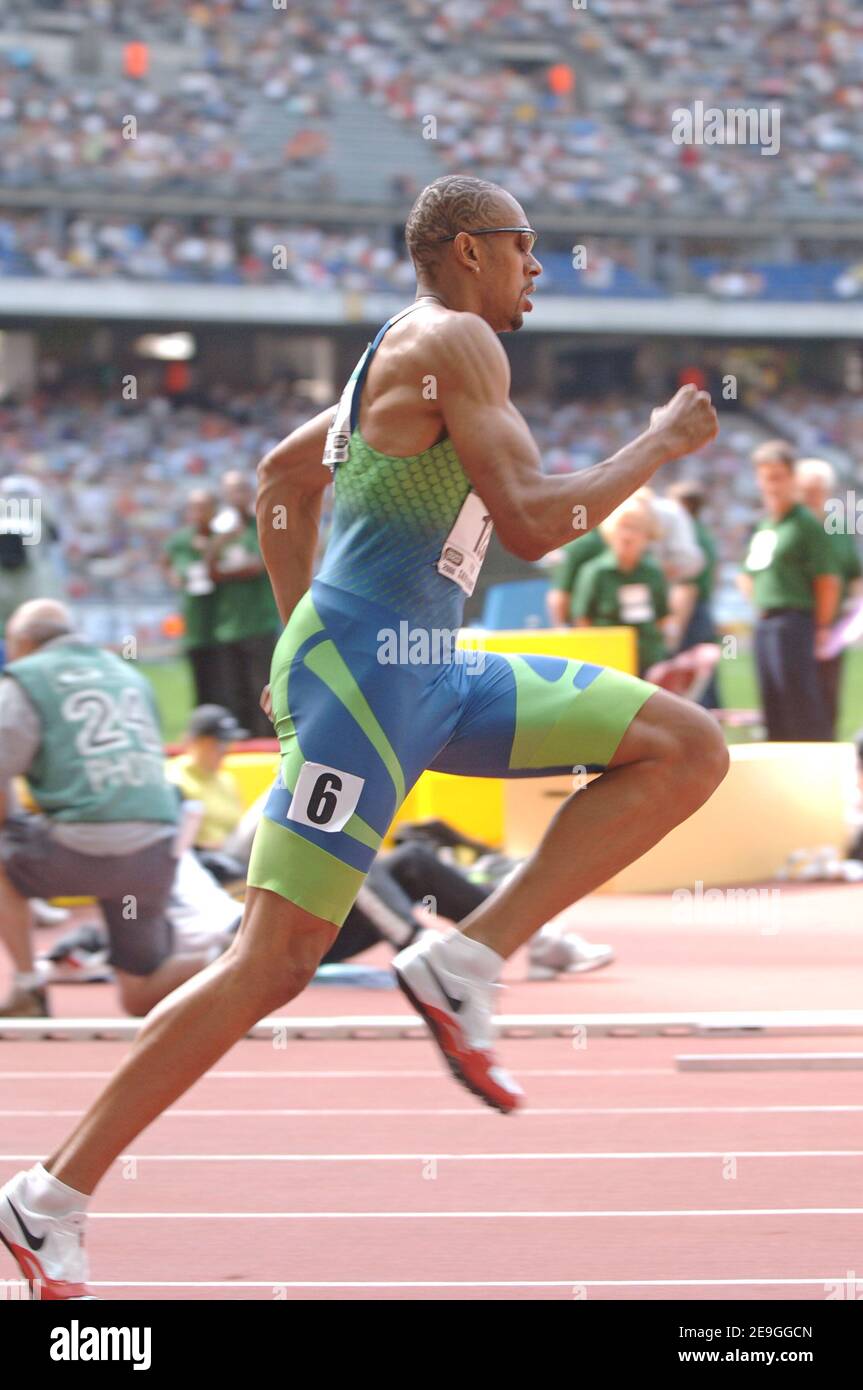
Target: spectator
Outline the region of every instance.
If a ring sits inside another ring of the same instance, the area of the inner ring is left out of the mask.
[[[568,626],[573,618],[573,597],[578,576],[583,566],[605,552],[607,546],[599,528],[571,540],[564,548],[562,557],[555,569],[546,598],[548,615],[553,626]]]
[[[52,548],[59,536],[39,487],[34,479],[19,475],[13,475],[4,479],[0,487],[0,628],[5,625],[13,611],[28,599],[43,597],[59,597],[61,590],[60,578]]]
[[[671,650],[676,651],[694,610],[697,589],[694,581],[704,568],[704,556],[698,542],[692,518],[686,509],[674,498],[658,496],[651,487],[644,486],[634,495],[648,502],[652,513],[655,540],[651,550],[652,556],[661,567],[668,584],[669,619],[665,626],[665,641]]]
[[[854,535],[854,517],[846,518],[844,529],[832,529],[826,517],[828,499],[835,496],[837,484],[835,471],[828,462],[818,459],[803,459],[798,462],[795,471],[803,504],[810,510],[825,530],[837,566],[840,579],[840,589],[837,618],[847,604],[863,597],[863,568]],[[836,656],[818,661],[818,672],[832,732],[831,737],[835,736],[844,652],[840,651]]]
[[[799,501],[794,466],[796,453],[788,443],[775,439],[759,446],[752,457],[766,514],[753,533],[740,581],[743,592],[753,600],[758,614],[755,627],[755,648],[762,707],[770,741],[830,741],[832,729],[817,670],[818,656],[836,612],[839,595],[838,566],[824,528]]]
[[[168,769],[168,779],[178,787],[183,798],[201,804],[203,811],[195,839],[196,846],[203,849],[220,850],[242,820],[244,808],[238,785],[231,772],[221,766],[232,744],[249,736],[227,708],[213,704],[198,706],[191,715],[187,731],[185,751],[171,762]]]
[[[676,499],[659,497],[652,488],[642,487],[635,496],[649,508],[652,518],[651,557],[660,565],[670,585],[669,602],[670,615],[665,638],[673,643],[675,632],[682,633],[688,624],[695,603],[696,587],[687,581],[699,575],[706,561],[699,546],[691,517]],[[607,549],[601,526],[568,544],[553,576],[546,606],[551,620],[555,625],[563,625],[575,617],[574,598],[578,577],[583,566]]]
[[[178,798],[165,777],[163,751],[151,688],[133,665],[75,635],[68,610],[54,600],[31,600],[11,616],[7,630],[9,662],[0,681],[0,813],[0,937],[12,957],[15,971],[12,993],[0,1010],[0,1017],[47,1015],[47,998],[33,961],[28,899],[79,894],[98,898],[111,940],[110,962],[114,965],[122,1002],[129,1012],[142,1015],[204,964],[205,957],[173,955],[173,933],[164,911],[175,875]],[[9,779],[25,776],[41,814],[25,816],[10,813]]]
[[[661,626],[669,614],[667,585],[662,569],[645,554],[656,537],[655,522],[649,505],[636,495],[617,508],[602,524],[600,529],[607,544],[607,550],[583,566],[576,583],[573,606],[578,626],[633,626],[636,631],[639,675],[667,655]]]
[[[679,646],[679,651],[686,651],[702,643],[719,641],[711,609],[711,598],[713,593],[718,552],[715,540],[701,519],[701,514],[706,498],[704,488],[695,480],[684,480],[669,489],[668,496],[682,506],[692,518],[697,541],[703,557],[703,568],[694,581],[694,605]],[[715,674],[703,692],[699,702],[707,708],[718,708],[720,703]]]
[[[211,490],[202,488],[191,493],[187,501],[185,526],[167,539],[164,549],[165,569],[170,582],[182,592],[182,614],[184,622],[183,649],[192,667],[196,705],[212,704],[221,695],[223,686],[223,658],[216,635],[216,585],[210,573],[210,560],[217,542],[212,527],[215,511],[215,498]]]
[[[223,699],[237,719],[257,737],[269,738],[273,736],[272,726],[260,706],[261,693],[269,681],[270,665],[279,623],[278,613],[258,542],[253,489],[249,479],[239,472],[231,471],[223,478],[223,494],[228,510],[223,516],[225,528],[211,558],[210,572],[217,585],[215,635],[222,648]]]

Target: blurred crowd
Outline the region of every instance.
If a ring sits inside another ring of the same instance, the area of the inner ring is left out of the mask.
[[[416,277],[405,252],[395,250],[391,238],[358,231],[348,233],[301,225],[280,226],[268,221],[233,226],[223,218],[205,219],[194,228],[184,219],[164,217],[148,223],[135,218],[76,215],[67,219],[50,212],[7,214],[0,216],[0,274],[50,277],[58,279],[96,279],[119,277],[128,279],[251,285],[276,282],[311,289],[339,289],[349,291],[411,291]]]
[[[802,386],[789,388],[764,402],[763,414],[777,433],[793,441],[803,455],[818,454],[826,450],[840,450],[856,462],[857,486],[863,481],[863,397],[850,395],[814,394]]]
[[[314,290],[403,293],[413,289],[415,273],[405,251],[401,226],[345,229],[329,226],[240,220],[229,217],[116,216],[51,210],[0,213],[0,276],[39,277],[62,280],[120,280],[237,285],[279,284]],[[561,233],[542,236],[538,252],[543,264],[543,289],[549,294],[660,298],[684,289],[720,299],[764,299],[819,302],[863,297],[863,263],[826,257],[811,261],[747,263],[731,252],[725,259],[671,258],[657,250],[655,237],[640,245],[634,237],[596,236],[581,240],[578,264]]]
[[[827,0],[814,8],[803,0],[736,0],[712,9],[690,0],[645,7],[632,0],[599,0],[583,11],[548,0],[519,5],[512,0],[329,0],[320,8],[275,7],[267,0],[224,0],[216,5],[146,3],[126,10],[102,0],[63,6],[98,24],[137,51],[106,63],[105,72],[50,71],[25,44],[0,57],[0,178],[11,187],[43,185],[278,195],[296,187],[293,175],[302,173],[307,195],[340,196],[340,152],[329,121],[366,103],[384,110],[446,170],[463,168],[501,181],[530,203],[666,212],[669,201],[741,217],[769,206],[774,213],[860,212],[863,207],[863,90],[860,86],[863,16],[855,0]],[[671,138],[672,112],[698,101],[721,108],[776,107],[782,111],[781,151],[767,158],[754,146],[677,144]],[[415,187],[411,160],[391,169],[391,191],[408,197]],[[172,44],[171,81],[140,46]],[[283,117],[283,139],[262,134],[262,110]],[[31,9],[6,1],[8,18],[26,27]],[[137,138],[124,138],[123,121],[131,114],[139,120]],[[511,51],[528,38],[540,55]],[[368,148],[370,172],[383,152]]]
[[[196,488],[218,484],[225,474],[238,468],[251,475],[258,461],[272,445],[321,407],[283,385],[242,392],[215,385],[202,394],[177,401],[163,395],[127,404],[115,398],[55,388],[24,403],[0,405],[0,477],[24,479],[40,497],[57,532],[64,589],[74,600],[151,600],[168,592],[159,554],[167,538],[183,522],[187,496]],[[653,402],[608,396],[556,406],[541,396],[516,398],[536,438],[548,473],[565,473],[606,459],[646,425]],[[663,470],[663,485],[688,477],[698,477],[706,490],[704,518],[716,535],[720,567],[735,568],[745,547],[758,497],[751,470],[743,465],[763,433],[744,415],[728,417],[717,440],[697,457]],[[795,388],[772,397],[770,425],[792,438],[805,453],[850,454],[863,480],[863,401],[847,396],[829,399]],[[320,543],[326,539],[328,492]]]
[[[313,404],[278,388],[262,392],[231,392],[215,387],[197,404],[178,404],[163,396],[128,405],[96,396],[56,393],[35,397],[25,404],[0,406],[1,473],[29,480],[58,528],[63,584],[71,599],[131,598],[148,599],[168,592],[160,557],[165,540],[182,522],[186,496],[196,486],[217,480],[240,465],[251,472],[266,450],[317,409]]]

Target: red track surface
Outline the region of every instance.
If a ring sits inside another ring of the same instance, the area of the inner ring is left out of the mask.
[[[863,1051],[861,1038],[770,1038],[766,1040],[597,1039],[576,1050],[567,1039],[502,1040],[501,1053],[528,1093],[528,1109],[507,1119],[485,1109],[454,1084],[429,1043],[421,1041],[243,1042],[132,1147],[98,1191],[89,1235],[94,1278],[104,1298],[269,1299],[825,1298],[830,1284],[863,1278],[863,1094],[858,1073],[678,1073],[673,1058],[682,1051]],[[668,925],[668,899],[598,898],[573,910],[572,925],[618,947],[619,964],[594,975],[546,984],[524,984],[522,961],[511,963],[505,1012],[860,1007],[861,888],[783,889],[778,918],[759,925]],[[0,1179],[48,1151],[97,1092],[126,1049],[125,1044],[40,1042],[0,1044]],[[403,1012],[397,993],[315,987],[291,1008],[303,1014]],[[108,986],[55,989],[56,1013],[103,1016],[116,1011]]]

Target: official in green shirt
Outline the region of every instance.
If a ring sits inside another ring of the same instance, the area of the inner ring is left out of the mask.
[[[824,529],[840,579],[840,592],[837,616],[863,596],[863,567],[854,532],[856,517],[849,517],[840,509],[845,529],[835,527],[832,508],[828,515],[828,500],[837,497],[838,483],[835,471],[828,461],[817,459],[803,459],[796,465],[796,474],[802,502],[812,513]],[[841,651],[835,656],[818,662],[818,673],[834,736],[837,722],[845,652]]]
[[[698,546],[704,558],[704,565],[700,572],[689,582],[694,590],[694,603],[678,650],[684,652],[704,643],[717,643],[719,639],[711,608],[718,560],[717,546],[712,534],[701,518],[707,494],[701,484],[692,478],[673,484],[668,491],[668,496],[679,503],[691,517]],[[717,680],[714,673],[700,696],[699,703],[707,709],[718,709],[721,704]]]
[[[555,626],[567,626],[576,616],[574,609],[574,595],[578,574],[583,566],[606,551],[606,544],[598,528],[579,536],[564,547],[562,557],[555,569],[546,599],[550,622]]]
[[[192,667],[196,705],[216,703],[223,686],[221,655],[216,633],[216,584],[210,573],[210,564],[216,539],[211,531],[215,511],[215,496],[209,489],[197,489],[189,495],[186,507],[186,525],[167,539],[164,548],[164,567],[172,585],[181,592],[181,610],[184,622],[183,650]]]
[[[753,460],[766,514],[753,533],[741,576],[741,588],[752,598],[758,614],[755,629],[755,653],[768,738],[773,741],[829,741],[834,734],[818,671],[818,656],[837,611],[840,584],[836,559],[822,524],[800,503],[794,449],[783,441],[771,441],[756,449]]]
[[[250,479],[236,470],[224,475],[221,492],[227,509],[215,522],[218,539],[210,566],[210,574],[216,585],[215,633],[222,655],[222,691],[217,702],[226,705],[243,726],[258,737],[273,738],[272,726],[260,708],[261,692],[269,680],[271,658],[281,623],[258,541],[254,492]]]
[[[631,626],[636,629],[639,675],[643,675],[654,664],[665,659],[667,654],[661,624],[668,615],[668,585],[662,570],[646,553],[652,541],[652,522],[649,510],[639,499],[631,499],[604,521],[601,529],[606,546],[605,550],[580,568],[573,598],[573,608],[578,626]]]

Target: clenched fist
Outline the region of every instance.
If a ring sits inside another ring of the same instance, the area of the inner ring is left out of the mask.
[[[663,445],[669,450],[669,460],[680,458],[699,449],[718,435],[718,419],[708,393],[689,384],[682,387],[666,405],[654,409],[651,414],[650,430],[662,438]]]

